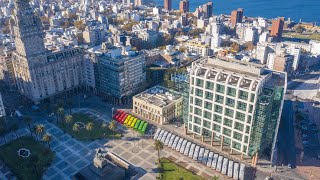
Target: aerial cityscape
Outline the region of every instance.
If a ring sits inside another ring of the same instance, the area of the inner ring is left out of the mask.
[[[320,1],[314,0],[284,2],[273,0],[240,0],[236,1],[178,0],[0,0],[0,179],[45,180],[196,180],[320,180],[320,25]]]

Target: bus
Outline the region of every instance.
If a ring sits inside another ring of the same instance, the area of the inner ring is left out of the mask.
[[[129,127],[130,127],[130,125],[135,118],[136,117],[132,116],[131,117],[125,125]]]
[[[245,178],[244,179],[245,175],[245,164],[240,164],[239,174],[239,178],[240,180],[244,180]]]
[[[133,128],[134,128],[135,125],[138,119],[136,117],[131,124],[130,127]]]
[[[138,129],[139,125],[141,122],[141,120],[139,118],[135,124],[134,129],[137,130]],[[159,128],[157,132],[160,132],[160,130]]]
[[[143,134],[145,134],[146,129],[147,129],[148,124],[149,123],[145,122],[143,127],[141,131],[139,131]]]
[[[227,174],[228,162],[229,161],[228,158],[224,158],[223,160],[221,173],[225,175]]]
[[[132,116],[130,115],[128,115],[125,119],[123,123],[123,124],[127,124],[129,120]]]
[[[140,126],[139,124],[138,131],[140,132],[142,129],[144,125],[145,121],[141,121]]]
[[[239,176],[239,163],[234,163],[233,174],[233,179],[238,180]]]
[[[227,176],[232,178],[233,176],[233,161],[230,160],[228,166],[228,171]]]

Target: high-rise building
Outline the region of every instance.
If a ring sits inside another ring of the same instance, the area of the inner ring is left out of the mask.
[[[164,0],[164,9],[169,10],[173,9],[172,8],[172,0]]]
[[[180,11],[181,13],[185,13],[189,12],[189,0],[181,0],[179,6]]]
[[[40,18],[32,12],[34,11],[30,6],[29,1],[21,0],[15,0],[15,8],[13,18],[13,25],[12,23],[15,39],[16,50],[12,55],[13,66],[14,70],[17,87],[20,93],[24,95],[36,103],[38,103],[42,100],[52,97],[62,92],[71,91],[83,85],[83,53],[82,49],[76,48],[66,48],[64,51],[50,52],[44,47],[44,35]]]
[[[284,18],[279,18],[277,19],[272,21],[272,24],[270,36],[274,37],[276,41],[280,41],[282,37],[282,33],[284,24]]]
[[[236,151],[245,155],[254,156],[256,153],[265,155],[270,154],[272,159],[274,149],[284,100],[284,94],[286,90],[286,73],[272,71],[264,68],[264,66],[258,64],[229,59],[213,57],[206,57],[192,63],[190,74],[189,113],[187,128],[188,131],[206,138],[210,137],[212,141],[220,141],[221,147],[228,146],[232,151]]]
[[[233,27],[235,27],[237,23],[241,23],[243,18],[244,9],[242,8],[238,8],[238,9],[231,12],[231,23]]]
[[[209,2],[205,4],[202,6],[202,8],[204,15],[205,18],[210,18],[213,14],[213,7],[212,2]]]

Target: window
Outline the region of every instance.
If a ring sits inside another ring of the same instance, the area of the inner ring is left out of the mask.
[[[215,110],[214,111],[221,114],[222,112],[222,106],[216,105],[215,106]]]
[[[205,94],[205,98],[209,100],[213,100],[213,93],[209,92],[206,91]]]
[[[233,117],[234,111],[234,110],[227,108],[225,108],[225,115],[229,117]]]
[[[241,146],[240,143],[236,142],[233,141],[232,147],[240,151]]]
[[[194,125],[193,130],[194,128],[194,132],[199,133],[200,133],[200,127]]]
[[[248,92],[240,90],[239,89],[239,94],[238,98],[243,100],[247,100],[248,98]]]
[[[193,104],[193,97],[191,95],[189,99],[190,99],[190,104]]]
[[[214,86],[214,83],[207,81],[206,82],[206,89],[213,90]]]
[[[238,101],[237,109],[244,111],[246,111],[247,105],[246,103]]]
[[[221,123],[222,117],[218,115],[214,114],[213,122],[214,121],[220,123]]]
[[[235,97],[236,95],[236,89],[234,88],[228,87],[227,90],[227,95]]]
[[[241,134],[237,132],[233,132],[233,138],[238,140],[241,141],[242,141],[242,134]]]
[[[251,121],[252,117],[253,116],[249,115],[247,117],[247,123],[250,124],[251,124]]]
[[[250,130],[250,127],[248,126],[246,126],[246,133],[248,134]]]
[[[194,88],[192,87],[191,86],[190,94],[193,94],[194,92]]]
[[[201,125],[201,119],[195,116],[194,119],[194,123]]]
[[[244,142],[247,143],[248,143],[248,136],[245,136],[244,138]]]
[[[233,121],[227,118],[224,118],[224,125],[229,126],[227,127],[232,127],[232,123]]]
[[[194,77],[191,77],[191,85],[194,85]]]
[[[253,105],[249,105],[249,113],[252,113],[253,109]]]
[[[216,92],[219,92],[224,94],[225,88],[223,85],[217,84],[216,87]]]
[[[189,108],[189,112],[192,113],[193,113],[193,106],[190,106]]]
[[[201,100],[197,98],[195,98],[195,105],[202,107],[202,100]]]
[[[197,89],[196,90],[196,96],[202,97],[203,95],[203,90]]]
[[[210,112],[206,111],[204,111],[204,117],[211,120],[211,118],[212,114]]]
[[[224,101],[224,97],[220,95],[216,94],[215,98],[215,102],[217,102],[223,104]]]
[[[223,134],[229,137],[231,137],[231,130],[226,128],[223,128]]]
[[[236,112],[236,119],[237,119],[244,122],[245,120],[245,114],[240,112]]]
[[[243,131],[244,125],[242,123],[236,122],[235,123],[235,127],[234,128],[240,131]]]
[[[246,153],[247,151],[247,146],[243,145],[243,152]]]
[[[234,107],[235,104],[235,100],[230,98],[226,98],[226,105],[232,107]]]
[[[203,87],[203,80],[199,79],[196,79],[196,86],[201,87]]]
[[[251,94],[250,102],[254,102],[255,96],[255,94]]]
[[[196,107],[194,108],[195,110],[195,114],[201,116],[202,116],[202,110]]]
[[[205,101],[204,106],[205,109],[212,110],[212,103]]]
[[[204,127],[208,128],[209,130],[211,127],[211,123],[209,121],[205,121],[204,119],[203,123]]]
[[[224,137],[224,144],[230,145],[231,141],[230,138]]]
[[[221,127],[219,125],[213,124],[213,130],[214,130],[219,133],[220,133]]]

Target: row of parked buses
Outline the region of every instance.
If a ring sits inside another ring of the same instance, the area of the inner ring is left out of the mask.
[[[144,121],[139,119],[132,115],[127,113],[126,112],[121,110],[117,110],[113,117],[116,121],[126,126],[127,127],[131,128],[141,133],[141,134],[145,134],[146,131],[148,126],[148,123]]]
[[[154,140],[159,140],[165,145],[199,162],[231,178],[238,180],[244,180],[246,167],[245,168],[245,164],[239,163],[228,159],[228,158],[213,152],[185,139],[174,134],[166,131],[158,127],[154,136]]]

